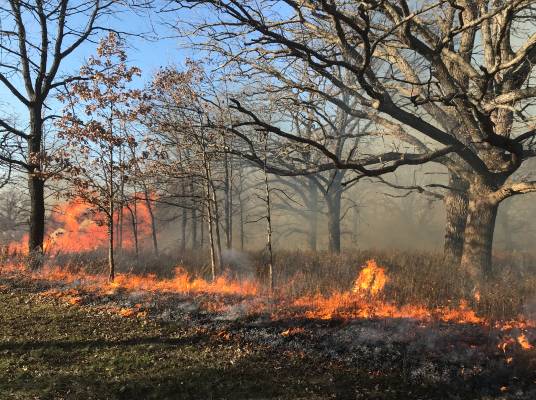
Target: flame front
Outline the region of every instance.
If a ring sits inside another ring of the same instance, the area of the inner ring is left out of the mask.
[[[477,315],[467,301],[461,300],[458,305],[454,305],[431,308],[419,304],[399,305],[385,299],[385,293],[389,280],[386,270],[371,260],[360,270],[351,290],[334,292],[329,295],[316,294],[293,299],[281,292],[276,298],[263,298],[264,292],[255,280],[233,280],[221,275],[213,282],[190,276],[183,268],[176,268],[174,278],[162,279],[153,274],[145,275],[119,274],[113,283],[109,283],[105,277],[81,271],[73,273],[57,267],[46,267],[36,271],[28,271],[21,265],[10,265],[2,266],[1,273],[21,273],[33,279],[44,280],[54,283],[60,282],[79,288],[60,291],[51,291],[49,295],[62,296],[68,304],[75,305],[83,303],[83,293],[78,291],[99,293],[105,296],[119,291],[134,292],[143,292],[152,297],[156,296],[160,293],[175,293],[191,296],[202,302],[205,310],[212,312],[223,312],[239,303],[244,306],[245,313],[269,313],[273,319],[292,317],[304,317],[314,319],[351,319],[378,318],[411,319],[425,323],[439,321],[457,324],[477,324],[491,326],[499,331],[504,339],[497,345],[509,358],[508,350],[517,347],[526,351],[534,349],[527,335],[536,327],[536,323],[522,319],[493,323]],[[131,309],[121,309],[117,312],[124,317],[134,316],[143,317],[146,312],[137,306]],[[292,333],[282,332],[282,336]]]
[[[107,228],[104,223],[104,217],[97,213],[92,212],[91,207],[78,198],[68,202],[57,205],[51,214],[49,224],[51,228],[47,233],[44,245],[45,251],[50,254],[66,253],[70,254],[101,249],[105,247],[107,242]],[[150,236],[150,217],[148,209],[144,201],[136,201],[136,225],[138,237],[141,241]],[[121,248],[126,249],[133,249],[135,245],[134,235],[131,228],[133,216],[124,207],[122,213],[115,211],[114,221],[119,221],[120,217],[127,221],[121,235]],[[8,245],[9,251],[20,254],[27,254],[27,245],[28,237],[26,233],[20,241]]]

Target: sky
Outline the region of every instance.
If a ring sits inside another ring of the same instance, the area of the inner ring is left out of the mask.
[[[187,57],[192,55],[180,46],[180,42],[172,28],[162,24],[163,18],[167,18],[167,22],[172,22],[175,17],[171,15],[144,14],[139,15],[129,12],[100,22],[100,25],[112,27],[117,30],[137,34],[150,33],[153,27],[162,36],[155,40],[151,40],[153,33],[142,35],[142,37],[132,36],[125,36],[127,47],[127,53],[130,65],[136,65],[142,69],[142,76],[134,82],[134,86],[142,86],[148,82],[152,76],[160,67],[172,64],[181,67]],[[23,106],[11,93],[5,86],[0,83],[0,114],[3,118],[8,114],[16,114],[19,127],[23,129],[26,119],[26,112]],[[64,60],[61,67],[59,75],[77,72],[88,57],[96,52],[96,43],[87,42]],[[25,93],[23,85],[13,77],[11,81],[18,89]],[[51,98],[47,104],[54,110],[59,104]],[[105,36],[105,32],[100,32],[99,37]],[[94,38],[98,40],[98,35]]]

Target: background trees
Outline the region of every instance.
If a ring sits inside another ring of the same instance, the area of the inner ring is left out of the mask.
[[[330,152],[320,143],[292,135],[279,127],[262,120],[239,104],[234,107],[249,117],[251,123],[287,139],[308,145],[322,152],[333,168],[352,169],[363,177],[392,171],[401,165],[420,163],[442,159],[467,185],[468,204],[461,265],[475,277],[490,270],[493,235],[498,205],[507,197],[536,190],[536,184],[531,177],[520,178],[516,173],[527,160],[534,155],[533,140],[536,133],[529,110],[535,94],[530,82],[536,51],[536,35],[522,38],[532,12],[531,1],[490,2],[466,2],[462,5],[440,2],[411,3],[394,1],[349,3],[284,1],[252,4],[241,1],[186,0],[177,2],[185,7],[207,6],[214,11],[212,20],[199,22],[195,27],[209,38],[200,47],[217,54],[249,75],[265,74],[267,80],[291,81],[293,68],[304,69],[359,99],[359,109],[343,103],[317,85],[300,85],[297,89],[321,96],[352,115],[364,115],[386,131],[397,132],[417,143],[416,154],[405,151],[388,152],[375,160],[381,166],[369,170],[370,160],[345,161]],[[320,172],[330,167],[323,164],[298,171],[305,174]],[[352,77],[348,82],[339,78],[341,70]]]
[[[60,69],[66,59],[105,30],[98,21],[115,14],[117,5],[95,1],[83,3],[9,1],[0,11],[6,21],[0,33],[2,56],[0,82],[28,116],[27,120],[5,113],[0,116],[0,185],[29,173],[29,197],[30,249],[40,252],[43,233],[45,195],[44,181],[58,176],[58,193],[81,197],[109,216],[110,240],[121,250],[125,219],[136,233],[138,207],[142,202],[150,215],[153,255],[160,255],[172,240],[158,241],[157,231],[173,230],[175,244],[184,252],[210,244],[212,277],[222,268],[235,247],[248,248],[248,239],[264,242],[256,225],[263,202],[251,194],[269,184],[274,246],[287,231],[307,231],[310,248],[319,248],[316,232],[327,232],[329,251],[339,253],[344,229],[357,236],[356,204],[363,203],[364,179],[391,187],[376,189],[393,200],[385,208],[394,219],[404,219],[408,232],[429,222],[424,213],[412,212],[426,202],[410,196],[413,192],[443,201],[445,214],[444,250],[447,262],[460,265],[475,277],[489,273],[494,232],[499,204],[508,198],[536,190],[534,167],[529,161],[535,154],[533,67],[536,42],[532,33],[532,1],[403,2],[398,1],[368,2],[267,2],[188,0],[174,2],[172,16],[201,7],[200,20],[179,21],[177,27],[185,36],[192,27],[191,46],[196,62],[187,61],[185,68],[162,67],[142,92],[132,89],[130,80],[140,72],[127,63],[123,45],[114,34],[99,48],[102,57],[90,59],[80,73],[63,74]],[[518,202],[511,202],[501,215],[500,232],[520,230]],[[58,126],[48,122],[58,118],[54,94],[60,92],[67,108]],[[426,178],[410,180],[416,165],[425,165]],[[385,204],[377,195],[369,209]],[[28,28],[31,18],[40,23]]]

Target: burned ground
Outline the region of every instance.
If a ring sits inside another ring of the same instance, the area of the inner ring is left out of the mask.
[[[85,289],[83,284],[36,280],[17,273],[1,274],[0,306],[0,397],[18,399],[145,399],[149,398],[250,399],[316,399],[533,399],[536,395],[536,350],[523,350],[510,338],[515,332],[492,328],[483,324],[427,322],[407,318],[317,319],[294,316],[276,318],[266,310],[279,306],[264,298],[264,307],[254,311],[260,297],[196,293],[192,295],[127,291],[120,288],[101,293]],[[532,341],[535,333],[530,329],[526,333]],[[219,305],[215,311],[209,306],[215,303]]]

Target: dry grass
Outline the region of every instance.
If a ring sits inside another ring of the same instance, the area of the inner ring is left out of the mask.
[[[384,293],[385,298],[399,305],[414,304],[431,308],[457,304],[463,299],[482,316],[488,319],[510,320],[522,316],[536,320],[536,257],[525,254],[496,254],[494,273],[486,281],[475,284],[456,267],[445,263],[441,255],[436,253],[374,250],[358,250],[337,255],[326,252],[294,251],[278,252],[275,257],[276,285],[285,296],[296,297],[319,293],[327,295],[333,292],[349,290],[363,265],[370,259],[376,260],[378,264],[386,268],[389,280]],[[175,266],[181,265],[193,276],[208,277],[208,262],[206,252],[190,250],[183,254],[162,253],[157,256],[151,253],[144,253],[137,258],[130,252],[117,253],[118,271],[139,274],[153,273],[161,277],[171,277]],[[236,278],[264,280],[263,257],[261,253],[248,253],[230,252],[225,254],[226,273]],[[47,261],[75,272],[81,269],[91,273],[105,273],[107,267],[105,251],[94,251],[73,255],[57,254]],[[481,295],[476,301],[476,290]],[[4,263],[9,258],[4,254]]]

